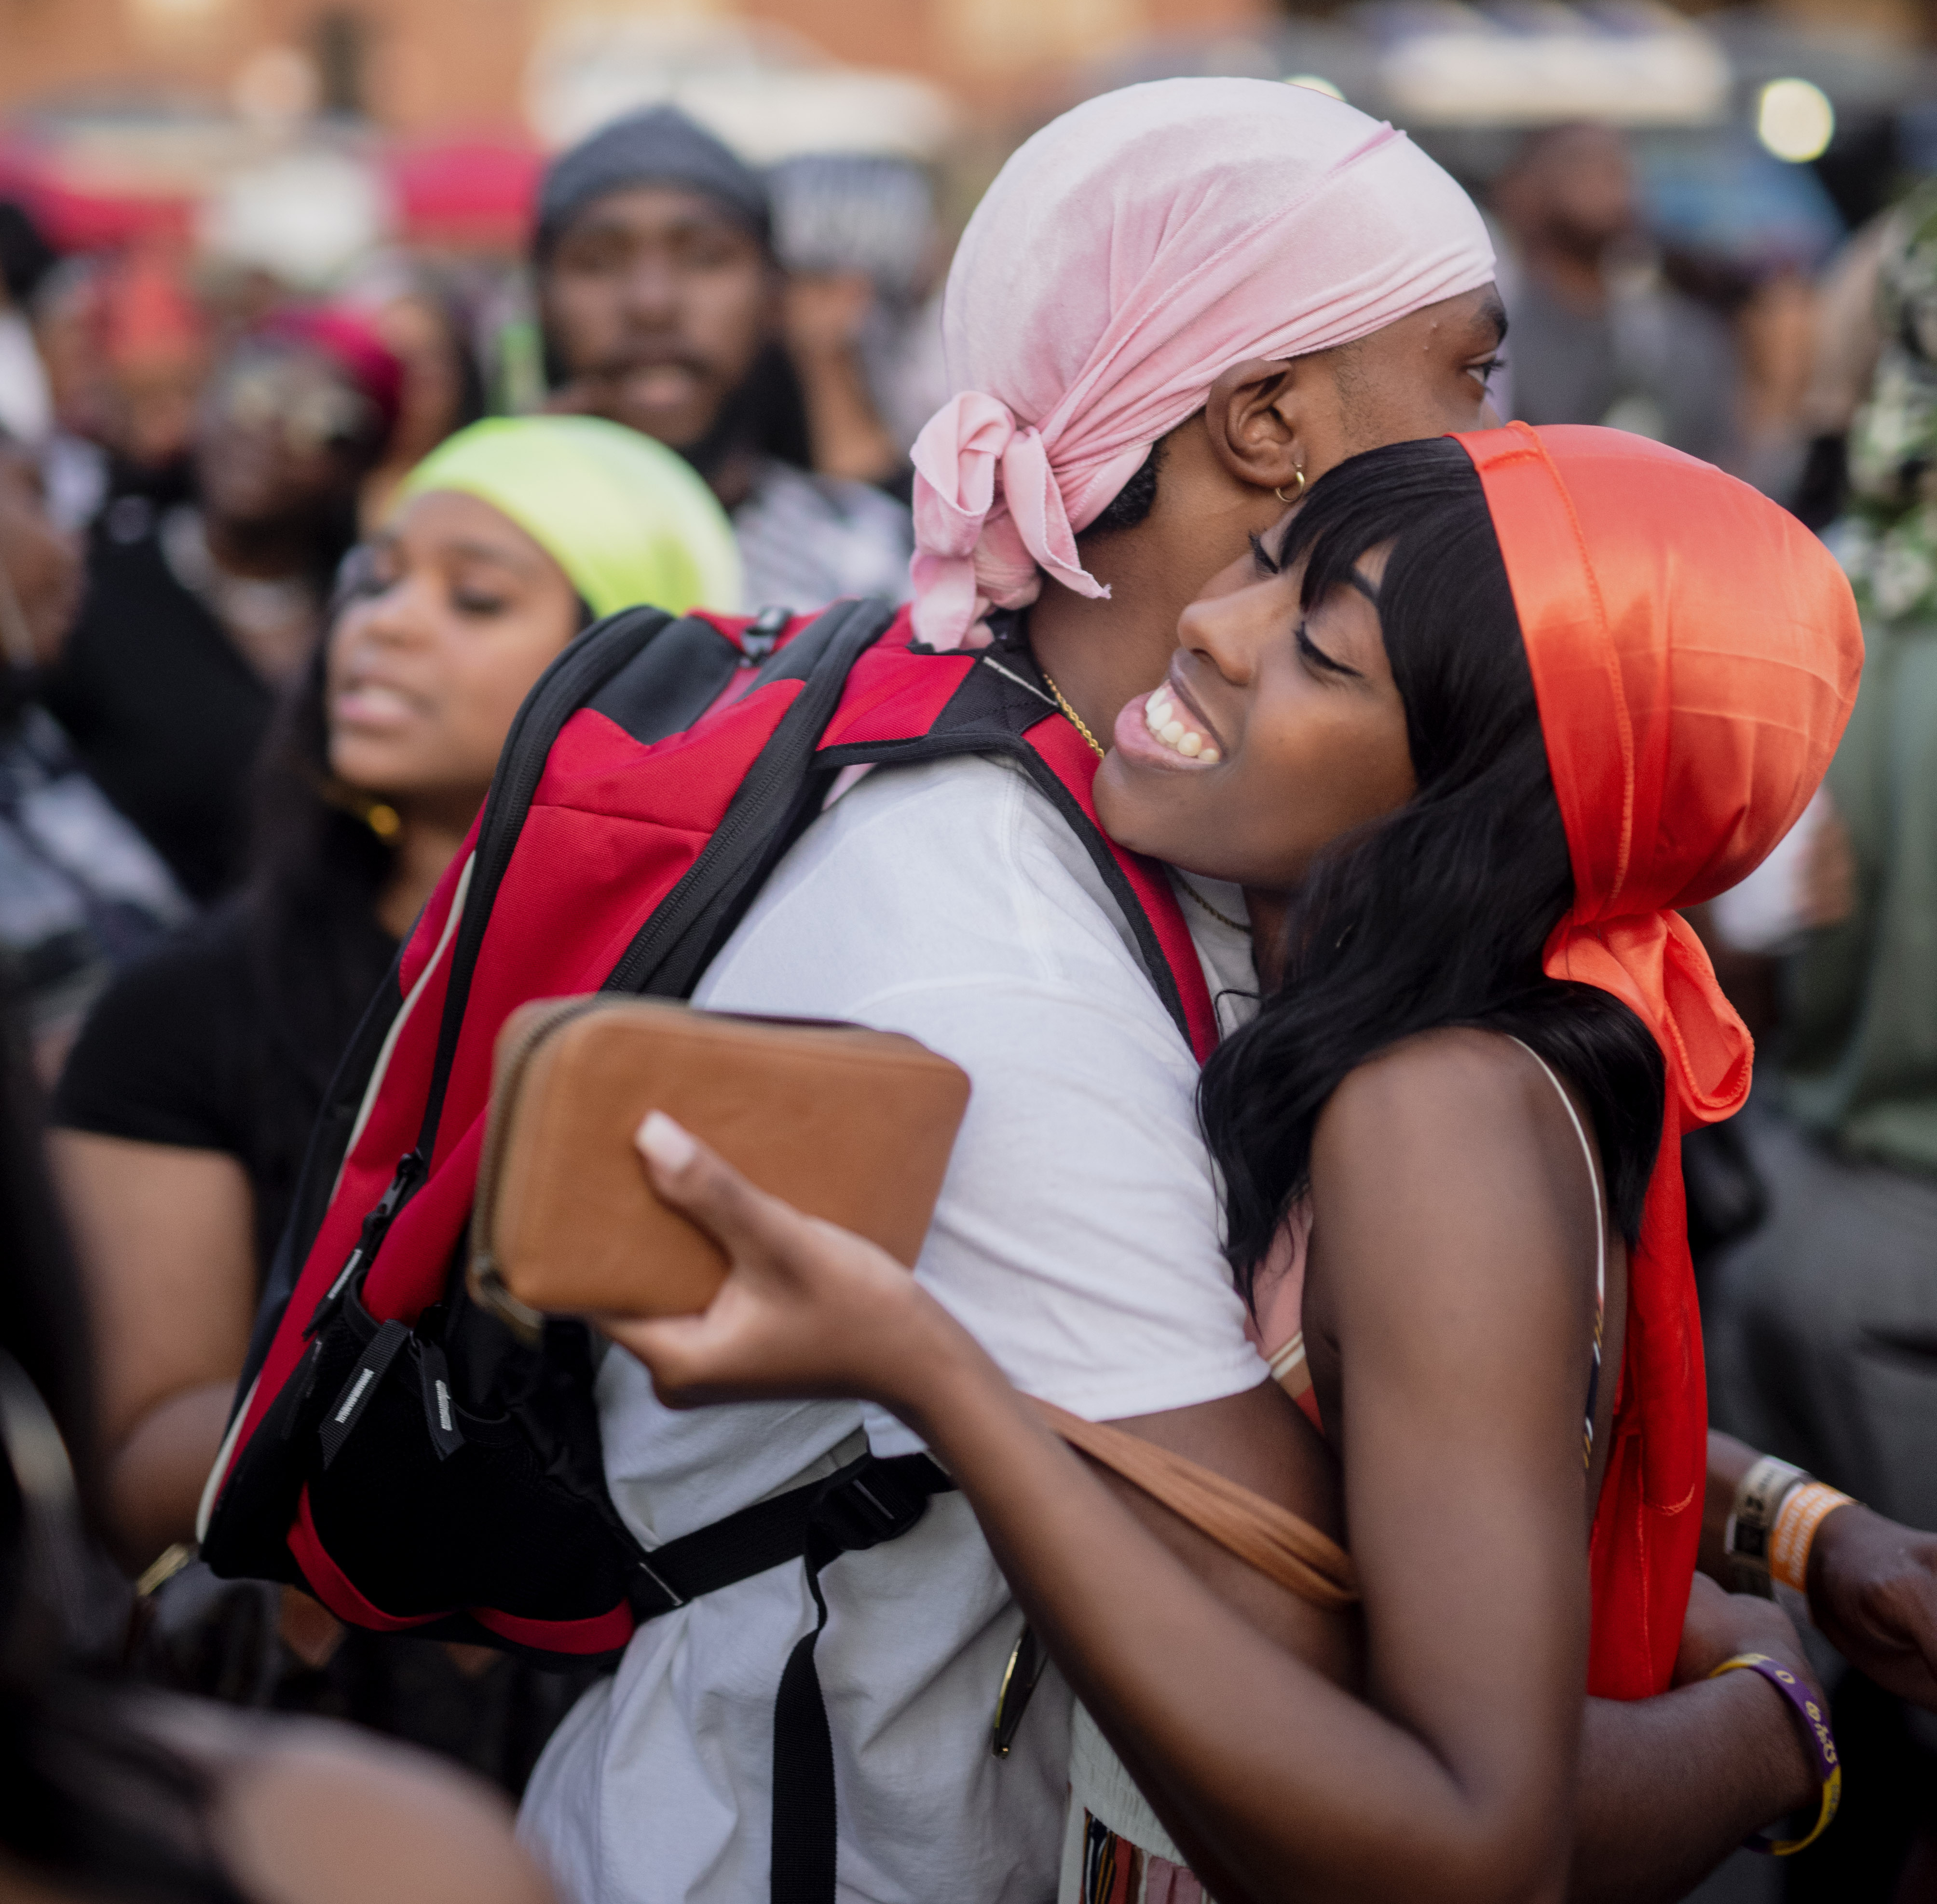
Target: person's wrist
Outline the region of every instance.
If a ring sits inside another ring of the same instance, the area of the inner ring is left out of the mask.
[[[1813,1754],[1803,1742],[1793,1711],[1776,1688],[1757,1672],[1731,1672],[1712,1681],[1718,1692],[1726,1687],[1740,1703],[1735,1709],[1741,1715],[1740,1736],[1753,1736],[1752,1727],[1768,1727],[1769,1779],[1766,1802],[1775,1817],[1800,1812],[1816,1802],[1820,1791],[1821,1777]],[[1773,1654],[1786,1669],[1797,1671],[1797,1660]]]
[[[910,1276],[876,1313],[869,1332],[874,1342],[867,1396],[913,1426],[912,1415],[935,1393],[958,1380],[965,1332],[931,1294]]]
[[[1835,1587],[1845,1557],[1875,1535],[1882,1524],[1880,1516],[1860,1502],[1852,1499],[1840,1504],[1823,1516],[1816,1528],[1805,1562],[1805,1593],[1812,1621],[1824,1632],[1835,1617]]]
[[[1809,1483],[1811,1478],[1805,1469],[1771,1455],[1761,1455],[1739,1475],[1734,1487],[1722,1538],[1724,1583],[1735,1593],[1754,1594],[1766,1599],[1774,1597],[1769,1548],[1784,1502],[1795,1490]]]
[[[1806,1598],[1811,1569],[1821,1530],[1844,1508],[1857,1505],[1851,1496],[1811,1478],[1785,1492],[1768,1542],[1768,1569],[1772,1583]]]
[[[1735,1670],[1711,1682],[1719,1687],[1733,1686],[1736,1698],[1757,1703],[1741,1707],[1746,1721],[1751,1712],[1756,1716],[1751,1723],[1768,1726],[1772,1711],[1780,1727],[1780,1746],[1774,1745],[1777,1735],[1772,1731],[1772,1784],[1769,1801],[1780,1815],[1804,1812],[1819,1802],[1823,1778],[1814,1754],[1804,1740],[1795,1710],[1778,1689],[1757,1672]],[[1825,1711],[1827,1705],[1799,1648],[1784,1653],[1766,1645],[1758,1648],[1803,1681]]]

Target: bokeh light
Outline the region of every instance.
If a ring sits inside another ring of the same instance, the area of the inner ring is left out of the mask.
[[[1830,144],[1835,128],[1833,105],[1820,88],[1807,80],[1791,77],[1774,80],[1764,86],[1759,94],[1756,129],[1761,144],[1775,157],[1796,164],[1818,158]]]

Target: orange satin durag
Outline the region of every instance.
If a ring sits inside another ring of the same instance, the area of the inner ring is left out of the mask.
[[[1666,1066],[1662,1141],[1629,1269],[1627,1324],[1605,1478],[1593,1530],[1590,1691],[1599,1697],[1643,1698],[1669,1686],[1699,1543],[1705,1478],[1707,1414],[1700,1320],[1687,1239],[1679,1141],[1684,1130],[1732,1115],[1747,1098],[1754,1051],[1748,1032],[1720,990],[1704,949],[1675,909],[1709,899],[1742,879],[1795,823],[1828,766],[1857,694],[1863,639],[1850,588],[1827,550],[1785,511],[1736,479],[1665,447],[1611,429],[1514,426],[1458,438],[1479,471],[1518,611],[1575,878],[1575,901],[1546,944],[1545,972],[1604,989],[1627,1003],[1658,1040]]]

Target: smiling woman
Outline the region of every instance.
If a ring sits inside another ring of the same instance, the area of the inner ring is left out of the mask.
[[[257,796],[258,846],[249,890],[108,991],[84,1029],[56,1098],[54,1152],[100,1319],[102,1437],[123,1557],[137,1569],[192,1533],[197,1500],[221,1436],[262,1275],[280,1235],[311,1124],[338,1057],[423,902],[459,848],[488,789],[506,731],[533,682],[590,620],[632,605],[735,604],[740,578],[729,525],[701,481],[673,453],[609,423],[559,417],[482,423],[450,439],[408,478],[389,523],[356,557],[332,629],[283,716]],[[439,1648],[415,1646],[407,1669],[391,1643],[360,1635],[335,1653],[333,1699],[380,1726],[390,1711],[444,1715],[450,1731],[419,1742],[449,1749],[515,1788],[573,1687],[527,1685],[508,1666],[466,1680]],[[312,1666],[339,1645],[326,1618],[310,1648]],[[393,1674],[406,1669],[433,1681],[397,1699]]]
[[[1128,704],[1117,718],[1114,751],[1099,773],[1096,797],[1118,838],[1126,826],[1178,844],[1182,828],[1197,842],[1216,838],[1225,872],[1201,866],[1204,874],[1286,890],[1299,880],[1317,847],[1403,802],[1414,787],[1405,711],[1381,635],[1377,597],[1389,546],[1368,551],[1307,609],[1297,604],[1296,577],[1283,576],[1262,541],[1222,579],[1247,584],[1193,603],[1180,621],[1180,644],[1164,682],[1148,696]]]

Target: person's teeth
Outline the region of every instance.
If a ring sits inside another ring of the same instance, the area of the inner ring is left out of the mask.
[[[1153,737],[1174,752],[1213,765],[1222,758],[1218,749],[1207,741],[1202,734],[1186,725],[1167,685],[1153,691],[1145,699],[1144,720]]]

